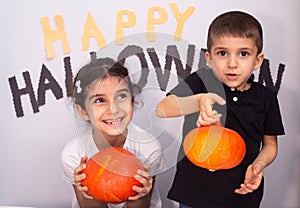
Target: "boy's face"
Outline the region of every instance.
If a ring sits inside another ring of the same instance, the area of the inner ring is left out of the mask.
[[[97,80],[90,84],[88,87],[87,95],[85,101],[85,109],[83,109],[79,106],[77,108],[82,118],[91,122],[95,132],[96,131],[100,133],[107,138],[113,138],[117,136],[121,136],[126,130],[128,125],[132,118],[133,109],[133,105],[132,98],[129,88],[126,82],[121,79],[117,77],[109,77],[102,80]]]
[[[253,71],[258,69],[261,65],[264,57],[263,53],[257,55],[257,48],[253,39],[248,38],[244,38],[229,36],[221,36],[223,37],[213,39],[213,44],[210,52],[206,52],[206,58],[208,66],[212,69],[216,76],[225,84],[229,87],[233,87],[241,91],[249,89],[250,85],[247,81],[251,75]]]

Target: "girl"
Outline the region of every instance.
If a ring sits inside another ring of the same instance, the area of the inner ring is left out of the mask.
[[[137,126],[131,123],[134,105],[134,96],[139,90],[131,81],[129,77],[127,68],[109,58],[99,58],[92,61],[80,69],[74,81],[74,91],[73,98],[76,109],[80,117],[89,124],[87,128],[67,144],[62,153],[62,163],[66,180],[73,185],[75,194],[77,199],[72,207],[126,207],[131,208],[136,207],[140,208],[147,207],[161,207],[161,200],[158,191],[154,185],[154,177],[150,176],[162,170],[162,150],[160,144],[154,137]],[[130,151],[145,165],[145,170],[139,170],[135,177],[144,187],[132,187],[137,193],[137,195],[128,199],[128,201],[117,204],[111,204],[98,201],[87,194],[87,187],[82,186],[81,181],[87,176],[82,172],[86,166],[87,155],[91,156],[104,148],[111,146],[121,147]]]

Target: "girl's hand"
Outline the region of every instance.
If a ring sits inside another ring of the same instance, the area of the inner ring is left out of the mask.
[[[133,196],[134,197],[129,197],[128,200],[136,200],[141,198],[149,194],[152,189],[153,185],[153,179],[151,175],[150,174],[150,167],[148,164],[146,167],[145,165],[145,170],[138,170],[136,176],[135,174],[135,179],[139,181],[143,186],[142,187],[134,186],[133,185],[132,189],[137,192],[137,195]]]
[[[220,121],[220,117],[223,116],[216,111],[217,110],[213,110],[213,104],[217,103],[221,105],[224,105],[226,102],[223,98],[218,95],[214,93],[206,93],[204,94],[200,94],[198,98],[198,105],[200,113],[197,122],[197,126],[199,127],[203,125],[209,125],[217,122]]]
[[[86,178],[86,174],[81,172],[86,168],[86,163],[88,159],[87,156],[83,156],[85,157],[82,157],[79,165],[74,171],[74,177],[75,187],[76,187],[78,191],[80,191],[85,198],[89,199],[93,199],[94,198],[87,193],[88,188],[86,186],[82,186],[81,181]]]
[[[247,169],[245,179],[243,184],[241,184],[240,188],[236,189],[235,192],[235,193],[242,194],[246,194],[251,193],[258,188],[261,183],[262,177],[262,173],[263,167],[261,164],[257,163],[254,163],[247,167]]]

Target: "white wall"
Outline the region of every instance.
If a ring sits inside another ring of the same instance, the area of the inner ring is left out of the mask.
[[[134,12],[136,16],[136,26],[124,30],[126,36],[136,36],[141,39],[142,43],[133,43],[144,46],[144,50],[152,44],[164,58],[165,48],[172,41],[161,44],[156,43],[147,43],[143,37],[146,30],[148,9],[155,6],[163,7],[168,14],[166,23],[154,26],[159,38],[168,38],[173,36],[176,26],[176,20],[168,3],[175,3],[181,12],[190,7],[194,7],[195,11],[183,26],[182,41],[183,49],[188,43],[196,45],[197,49],[205,48],[206,34],[208,26],[212,19],[220,13],[229,10],[237,9],[249,12],[258,18],[263,25],[265,42],[264,47],[265,57],[269,59],[273,81],[276,80],[279,62],[285,65],[285,70],[278,95],[285,127],[286,135],[279,138],[279,153],[277,159],[265,172],[266,183],[262,208],[282,207],[287,208],[299,208],[300,168],[298,160],[300,156],[300,150],[299,87],[300,43],[299,38],[300,30],[299,17],[300,2],[296,0],[285,1],[279,0],[272,0],[261,1],[257,0],[247,1],[230,0],[226,1],[218,0],[212,1],[140,1],[136,0],[116,1],[60,1],[56,2],[47,0],[41,1],[30,0],[26,1],[11,0],[2,4],[0,16],[1,30],[0,37],[2,41],[0,52],[1,56],[0,84],[1,94],[1,105],[0,160],[1,167],[0,182],[0,205],[11,205],[41,207],[68,207],[71,202],[72,189],[62,178],[62,169],[60,165],[60,154],[66,142],[75,135],[72,112],[66,100],[66,93],[64,83],[65,76],[63,58],[70,57],[73,73],[81,66],[88,61],[90,51],[99,51],[95,40],[90,41],[89,51],[82,51],[81,37],[88,12],[92,14],[99,28],[105,37],[107,45],[105,53],[115,56],[128,44],[132,44],[131,39],[125,41],[125,45],[115,46],[114,40],[115,36],[116,18],[118,11],[126,9]],[[156,75],[151,71],[148,82],[142,95],[145,100],[143,108],[137,110],[134,121],[158,136],[168,156],[170,169],[158,178],[158,183],[164,199],[164,207],[171,208],[172,204],[165,196],[171,183],[174,172],[174,161],[180,133],[181,119],[159,120],[153,115],[153,109],[158,101],[165,96],[165,92],[159,90]],[[20,89],[25,86],[22,73],[28,70],[36,96],[42,65],[46,66],[63,90],[63,98],[56,99],[50,89],[46,93],[46,104],[40,107],[38,113],[33,113],[28,95],[21,97],[24,115],[17,118],[8,79],[15,76]],[[71,52],[64,55],[60,41],[54,44],[55,54],[54,58],[48,59],[45,52],[43,33],[40,21],[41,17],[48,17],[54,29],[54,15],[62,15]],[[173,69],[171,80],[166,89],[170,89],[178,82]],[[152,103],[148,102],[148,95],[152,96]],[[196,64],[199,59],[196,54],[195,58]],[[184,49],[179,54],[186,53]]]

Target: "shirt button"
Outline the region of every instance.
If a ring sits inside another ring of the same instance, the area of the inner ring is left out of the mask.
[[[233,101],[236,102],[238,101],[238,98],[237,97],[233,97]]]
[[[232,90],[230,91],[235,91],[235,88],[233,87],[229,88]]]

